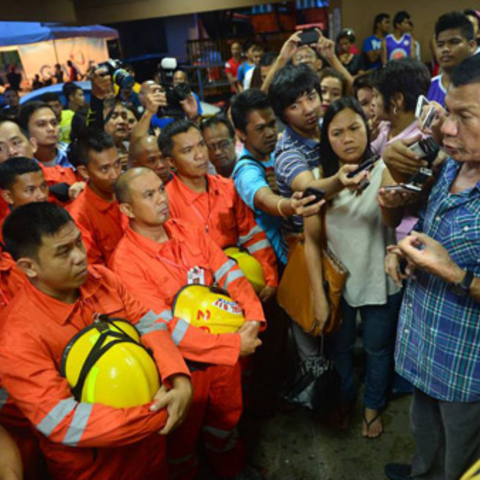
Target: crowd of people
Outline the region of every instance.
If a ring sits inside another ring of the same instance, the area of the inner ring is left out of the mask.
[[[203,115],[198,97],[187,88],[188,74],[177,68],[167,86],[160,74],[142,83],[119,87],[104,66],[93,66],[89,72],[92,89],[89,105],[81,88],[73,82],[63,83],[64,104],[54,92],[19,106],[17,89],[0,119],[0,479],[195,479],[201,454],[214,479],[261,479],[261,473],[248,462],[238,424],[245,411],[259,421],[274,417],[284,404],[292,377],[309,372],[311,383],[319,380],[315,368],[326,354],[339,377],[338,392],[328,392],[335,405],[321,413],[321,422],[346,431],[358,393],[353,352],[360,334],[366,359],[363,398],[362,437],[376,439],[384,433],[382,413],[397,396],[412,394],[411,420],[416,449],[411,465],[386,464],[385,475],[392,480],[415,478],[451,480],[474,478],[480,464],[480,419],[480,59],[477,41],[480,14],[472,10],[446,13],[437,19],[432,44],[436,66],[421,63],[408,12],[396,13],[390,33],[390,15],[380,14],[375,18],[373,35],[365,40],[362,54],[356,49],[353,30],[344,30],[334,42],[317,30],[306,44],[301,30],[291,35],[276,54],[254,42],[233,42],[225,69],[233,95],[226,111],[210,116]],[[314,321],[309,329],[276,294],[298,284],[311,292],[311,303],[302,307]],[[336,306],[323,261],[328,254],[346,272]],[[109,382],[128,366],[132,371],[123,388],[109,390]],[[134,347],[147,351],[155,382],[146,373],[151,368],[134,354]],[[69,376],[68,359],[78,351],[75,364],[76,382]],[[298,359],[287,355],[289,338],[295,344]],[[110,367],[119,372],[95,384]],[[300,252],[305,262],[292,265]],[[103,389],[111,400],[99,401]]]

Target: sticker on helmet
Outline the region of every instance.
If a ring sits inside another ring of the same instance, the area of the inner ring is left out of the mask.
[[[233,301],[229,301],[223,298],[218,298],[212,305],[215,307],[220,309],[228,313],[236,315],[242,315],[242,311],[238,304],[237,303]]]

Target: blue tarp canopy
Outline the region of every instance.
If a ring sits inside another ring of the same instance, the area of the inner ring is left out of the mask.
[[[21,45],[35,43],[50,40],[78,37],[113,38],[118,37],[118,32],[114,29],[98,25],[76,27],[53,23],[25,22],[11,22],[5,21],[0,23],[0,47]]]

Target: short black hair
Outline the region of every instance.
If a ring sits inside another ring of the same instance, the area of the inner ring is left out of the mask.
[[[105,132],[101,130],[97,130],[90,132],[88,132],[71,143],[69,149],[69,160],[73,160],[73,165],[77,168],[81,165],[86,166],[90,162],[89,153],[92,151],[99,153],[112,148],[115,148],[115,144],[113,138]]]
[[[243,43],[242,48],[243,52],[247,53],[246,52],[251,48],[254,47],[254,49],[263,49],[264,47],[259,42],[254,39],[248,39]]]
[[[385,20],[390,18],[390,15],[386,13],[380,13],[375,16],[373,24],[373,32],[374,34],[379,24]]]
[[[53,236],[63,227],[68,223],[73,221],[69,213],[63,208],[58,205],[47,202],[42,202],[38,203],[34,202],[26,205],[21,206],[11,212],[8,216],[3,227],[3,236],[6,249],[12,256],[16,260],[23,257],[38,259],[38,251],[42,244],[43,236]]]
[[[29,132],[29,126],[28,128],[29,121],[32,115],[39,110],[44,109],[50,109],[55,116],[55,113],[51,107],[51,106],[46,103],[42,101],[31,101],[22,106],[19,111],[17,118],[20,126],[25,131]]]
[[[354,98],[357,98],[358,91],[362,89],[373,89],[373,86],[372,77],[371,73],[365,73],[367,74],[358,75],[355,79],[352,86],[352,93]]]
[[[231,104],[231,115],[234,127],[245,133],[248,122],[248,116],[252,111],[263,110],[271,108],[271,104],[267,95],[263,91],[256,89],[248,89],[234,97]]]
[[[339,33],[336,39],[336,43],[337,43],[342,39],[346,39],[351,43],[352,43],[351,39],[351,35],[347,32],[345,31],[343,31]]]
[[[388,62],[375,79],[375,87],[383,97],[385,111],[389,112],[393,95],[400,92],[404,98],[404,109],[408,112],[414,112],[418,97],[422,95],[426,96],[430,86],[430,73],[424,64],[418,60],[410,58],[403,58],[398,60]]]
[[[77,91],[82,89],[81,87],[73,82],[65,82],[62,88],[62,91],[68,103],[70,95],[74,94]]]
[[[0,164],[0,189],[10,189],[15,182],[18,176],[41,171],[41,168],[35,160],[24,157],[12,157]]]
[[[41,95],[40,100],[46,103],[56,101],[61,102],[60,98],[58,94],[54,92],[48,92]]]
[[[169,124],[164,128],[163,128],[159,137],[158,138],[158,146],[162,154],[167,157],[171,157],[172,156],[174,144],[173,137],[181,133],[185,133],[192,128],[196,129],[201,133],[200,129],[197,124],[189,120],[183,119],[179,119]]]
[[[460,31],[462,36],[467,39],[467,41],[475,40],[474,29],[472,24],[465,14],[458,12],[450,12],[439,17],[436,23],[435,28],[435,38],[437,39],[440,33],[447,30],[455,29]]]
[[[321,98],[321,91],[319,77],[310,67],[304,64],[296,65],[287,65],[276,73],[269,89],[268,96],[276,115],[283,120],[283,114],[286,108],[296,102],[299,97],[316,89]]]
[[[342,92],[342,96],[345,96],[347,93],[348,84],[346,78],[340,73],[334,69],[330,67],[326,67],[321,70],[319,77],[319,80],[320,86],[322,81],[326,78],[335,78],[339,80],[341,84]]]
[[[332,148],[328,134],[329,125],[337,114],[346,109],[351,109],[361,117],[365,125],[367,137],[367,147],[364,153],[364,160],[371,156],[372,152],[370,146],[370,134],[366,117],[364,112],[361,106],[357,100],[351,97],[343,97],[333,102],[326,111],[322,125],[321,136],[322,140],[320,144],[320,158],[324,177],[329,177],[336,174],[340,168],[339,160]]]
[[[399,24],[400,24],[406,19],[411,19],[411,17],[409,13],[405,11],[400,11],[396,13],[393,20],[393,24],[394,28]]]
[[[225,125],[228,130],[229,136],[233,139],[235,135],[234,127],[225,115],[221,113],[215,115],[207,118],[201,122],[200,127],[202,135],[205,129],[213,127],[221,124]]]
[[[477,54],[464,59],[453,71],[450,77],[451,85],[454,87],[459,87],[476,83],[480,83],[480,58]]]

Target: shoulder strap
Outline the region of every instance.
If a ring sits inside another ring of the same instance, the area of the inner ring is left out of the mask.
[[[244,166],[248,165],[248,164],[257,166],[261,168],[264,172],[266,171],[266,167],[252,156],[248,154],[244,154],[238,159],[237,163],[238,167],[235,170],[235,172],[233,176],[234,180],[238,173]]]

